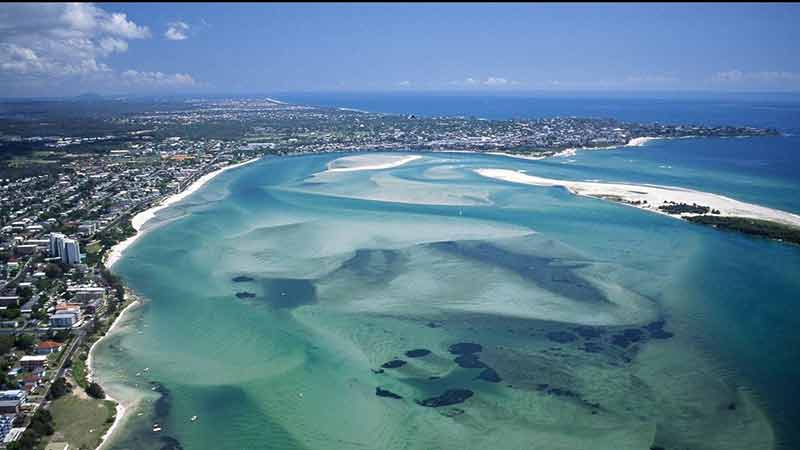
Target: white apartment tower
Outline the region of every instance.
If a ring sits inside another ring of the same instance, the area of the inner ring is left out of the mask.
[[[79,244],[77,240],[71,239],[64,239],[63,244],[63,251],[61,255],[61,259],[62,263],[69,265],[78,264],[81,262]]]
[[[48,248],[50,256],[53,257],[62,256],[63,253],[64,241],[67,237],[61,233],[50,233],[49,243]]]

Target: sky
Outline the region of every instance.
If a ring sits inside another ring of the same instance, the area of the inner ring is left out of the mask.
[[[65,96],[84,94],[137,94],[407,91],[499,92],[532,91],[800,91],[800,4],[456,4],[287,4],[219,4],[121,3],[41,4],[29,3],[0,5],[0,97]]]

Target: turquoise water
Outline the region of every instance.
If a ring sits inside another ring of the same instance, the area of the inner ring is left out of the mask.
[[[592,179],[682,185],[800,213],[797,178],[744,163],[735,167],[705,161],[728,149],[761,148],[782,155],[786,137],[773,140],[683,140],[656,142],[644,147],[579,153],[575,157],[528,161],[486,155],[422,153],[419,160],[388,170],[324,173],[327,164],[344,154],[268,159],[222,174],[188,199],[160,213],[114,268],[145,300],[97,350],[97,375],[111,394],[130,403],[129,420],[111,444],[116,449],[176,448],[197,449],[503,448],[514,449],[771,448],[775,442],[791,449],[798,441],[792,426],[800,416],[795,404],[799,340],[794,305],[800,291],[800,252],[796,247],[719,231],[599,200],[572,196],[562,189],[522,186],[478,177],[471,169],[490,167],[518,169],[549,178]],[[473,395],[460,403],[437,407],[418,405],[454,389],[469,390]],[[448,348],[459,341],[481,344],[478,360],[458,359]],[[378,368],[395,358],[407,362],[399,368]],[[403,398],[376,397],[377,386]],[[426,348],[431,354],[415,358],[404,353]],[[164,427],[161,433],[151,432],[154,422]]]

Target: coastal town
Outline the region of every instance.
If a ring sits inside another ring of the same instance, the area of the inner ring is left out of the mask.
[[[0,117],[0,278],[0,444],[9,449],[35,449],[94,448],[115,419],[114,403],[104,399],[102,387],[92,381],[88,361],[92,345],[104,334],[131,299],[122,281],[111,272],[109,257],[114,247],[136,233],[141,224],[132,223],[133,217],[179,193],[203,177],[242,162],[269,155],[381,150],[474,151],[545,157],[571,148],[621,146],[643,138],[766,136],[777,133],[773,130],[747,127],[633,124],[607,119],[558,118],[531,120],[484,120],[476,118],[379,114],[331,108],[290,105],[271,99],[223,99],[137,104],[132,112],[109,100],[120,112],[91,115],[66,114],[56,119],[13,114]],[[103,411],[93,429],[73,419],[79,409],[64,406],[89,401],[94,409]],[[77,434],[91,437],[78,446],[73,442]]]

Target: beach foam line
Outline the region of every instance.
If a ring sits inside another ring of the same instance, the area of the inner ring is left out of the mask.
[[[661,138],[653,137],[638,137],[630,140],[625,146],[628,147],[637,147],[642,146],[650,142]]]
[[[154,218],[157,212],[170,206],[182,200],[198,190],[214,178],[225,171],[240,167],[258,160],[260,158],[254,158],[240,163],[229,165],[208,173],[199,178],[184,190],[168,197],[159,202],[152,207],[135,215],[131,220],[131,224],[136,233],[125,240],[114,245],[106,254],[104,260],[104,264],[108,269],[120,259],[124,251],[138,239],[142,234],[141,230],[144,224]]]
[[[329,163],[326,172],[348,172],[370,170],[378,170],[398,167],[408,163],[422,158],[422,156],[416,155],[409,155],[396,160],[383,163],[379,163],[369,164],[370,157],[375,155],[359,155],[357,156],[340,158]],[[364,159],[368,162],[364,164],[346,167],[331,167],[330,164],[345,159],[349,161]]]
[[[669,202],[701,205],[721,211],[714,216],[733,217],[741,217],[771,221],[800,228],[800,215],[739,201],[725,196],[673,186],[645,185],[562,180],[539,177],[508,169],[486,169],[474,169],[475,173],[485,177],[521,184],[546,187],[563,187],[573,194],[615,201],[649,211],[666,215],[675,218],[681,218],[696,215],[689,213],[677,215],[668,214],[657,207]]]
[[[87,371],[87,380],[90,382],[95,381],[94,377],[93,358],[94,353],[98,344],[109,336],[118,325],[121,320],[130,309],[141,302],[139,299],[135,299],[123,309],[103,336],[92,344],[89,351],[86,363]],[[115,403],[115,419],[111,426],[101,437],[101,441],[96,450],[102,450],[107,443],[109,439],[119,427],[125,415],[127,410],[126,406],[121,401],[114,398],[106,392],[105,398]]]

